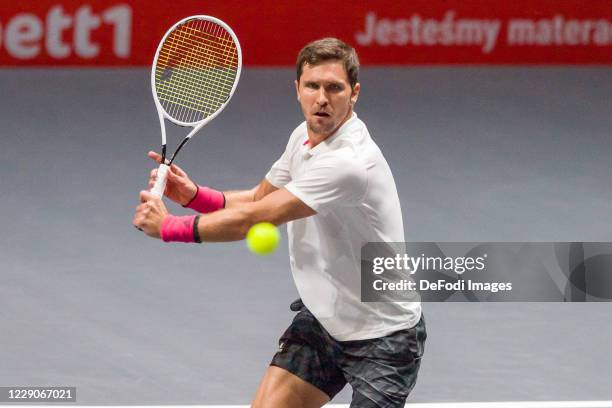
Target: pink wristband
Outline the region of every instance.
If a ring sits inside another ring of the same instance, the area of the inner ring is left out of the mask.
[[[223,193],[207,187],[197,185],[197,192],[190,202],[183,206],[189,208],[201,213],[210,213],[225,207],[225,197]]]
[[[197,229],[197,219],[200,217],[195,215],[187,216],[179,216],[167,215],[162,223],[160,233],[161,237],[164,242],[184,242],[189,243],[200,242],[199,235]]]

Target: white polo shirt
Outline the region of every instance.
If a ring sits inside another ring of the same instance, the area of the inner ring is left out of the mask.
[[[316,215],[288,223],[289,250],[292,273],[299,293],[303,302],[328,332],[338,341],[356,340],[380,337],[416,325],[421,316],[421,306],[419,302],[388,303],[384,302],[364,303],[360,301],[361,271],[361,248],[369,242],[404,242],[401,208],[394,180],[390,169],[380,150],[370,136],[365,124],[353,113],[352,117],[333,135],[313,148],[309,147],[305,122],[298,126],[291,135],[285,151],[268,172],[266,179],[276,187],[286,189],[315,211]]]

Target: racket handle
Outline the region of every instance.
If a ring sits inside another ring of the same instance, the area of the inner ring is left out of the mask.
[[[157,173],[156,181],[151,191],[154,194],[159,197],[163,197],[166,185],[167,179],[167,175],[170,168],[167,164],[160,164]]]

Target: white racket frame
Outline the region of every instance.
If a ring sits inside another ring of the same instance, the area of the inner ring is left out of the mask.
[[[185,18],[174,24],[166,33],[158,45],[153,62],[151,73],[151,88],[160,123],[162,136],[162,146],[166,146],[166,130],[164,118],[175,124],[183,127],[192,126],[193,128],[184,139],[189,139],[219,114],[222,112],[231,99],[237,87],[241,72],[242,64],[242,56],[241,47],[237,37],[231,28],[223,21],[211,16],[203,15],[194,15]],[[156,66],[161,49],[167,37],[180,25],[190,20],[196,20],[194,19],[209,21],[223,27],[231,36],[237,48],[238,62],[236,77],[228,98],[213,114],[200,121],[192,122],[182,122],[171,117],[165,110],[161,104],[157,95],[155,81]],[[165,190],[167,179],[167,174],[170,168],[167,164],[161,163],[158,169],[155,185],[151,190],[151,192],[161,198]]]

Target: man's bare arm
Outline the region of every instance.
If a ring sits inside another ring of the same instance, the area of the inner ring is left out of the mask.
[[[175,202],[181,205],[185,205],[193,199],[197,191],[197,186],[195,182],[190,179],[186,172],[179,167],[173,164],[169,173],[166,191],[166,196]],[[259,200],[277,189],[264,178],[258,185],[250,189],[246,190],[227,191],[223,192],[225,199],[225,208],[232,208],[243,203],[251,202]],[[155,183],[157,168],[150,171],[149,188],[152,188]],[[157,163],[161,163],[161,157],[158,153],[151,151],[147,155]]]
[[[278,189],[271,184],[264,178],[258,185],[249,190],[224,191],[226,201],[225,206],[226,209],[235,208],[243,204],[260,200],[264,197]]]
[[[201,240],[207,242],[213,242],[234,241],[244,239],[249,228],[254,224],[265,221],[278,225],[297,219],[315,215],[315,211],[309,207],[286,189],[277,189],[264,180],[262,190],[255,192],[254,196],[265,193],[267,188],[268,193],[258,200],[250,202],[244,202],[240,205],[233,205],[223,210],[201,216],[198,225],[198,230]],[[270,187],[275,190],[269,192]]]

